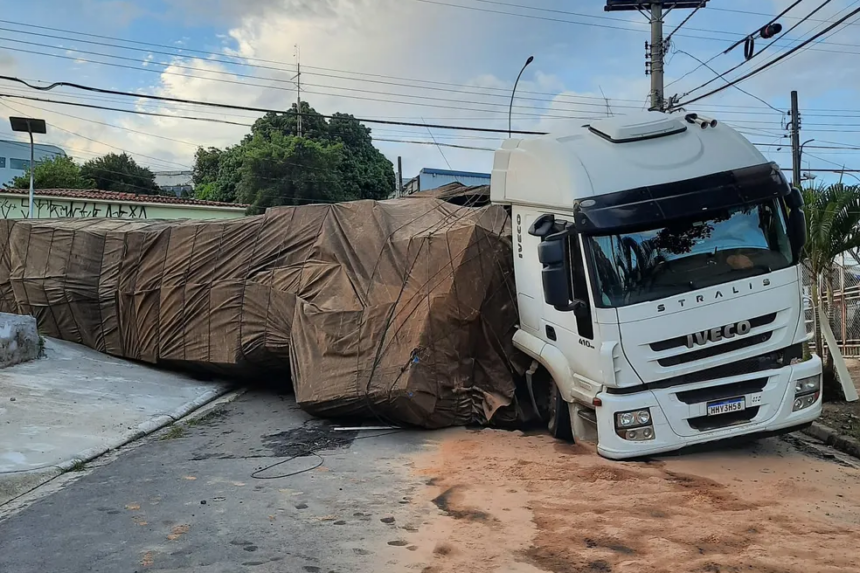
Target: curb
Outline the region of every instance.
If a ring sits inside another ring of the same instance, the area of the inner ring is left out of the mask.
[[[208,391],[195,399],[181,406],[170,413],[157,416],[139,424],[136,428],[120,436],[106,445],[81,451],[68,460],[52,466],[66,472],[80,464],[89,462],[105,454],[110,451],[118,449],[132,442],[172,424],[205,405],[230,392],[234,392],[241,396],[241,391],[230,385],[226,385]]]
[[[860,441],[852,438],[841,435],[836,431],[829,427],[815,421],[810,427],[803,430],[804,433],[813,437],[819,440],[841,452],[855,457],[860,459]]]

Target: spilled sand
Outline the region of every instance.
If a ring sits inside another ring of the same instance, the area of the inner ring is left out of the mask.
[[[384,571],[504,573],[649,573],[654,572],[749,573],[820,573],[860,571],[860,469],[799,452],[785,441],[771,439],[744,447],[637,462],[614,462],[600,458],[589,445],[563,445],[548,437],[490,430],[450,432],[412,459],[410,472],[424,484],[412,500],[423,524],[418,530],[402,532],[409,551],[392,552]]]

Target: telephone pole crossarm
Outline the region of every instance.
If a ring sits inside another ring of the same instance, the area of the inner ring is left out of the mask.
[[[651,76],[650,110],[665,111],[667,107],[664,95],[664,64],[667,42],[664,38],[663,31],[664,18],[669,11],[676,9],[692,9],[697,10],[704,7],[709,0],[606,0],[605,11],[638,11],[644,13],[650,10],[651,42],[646,48],[646,74]]]

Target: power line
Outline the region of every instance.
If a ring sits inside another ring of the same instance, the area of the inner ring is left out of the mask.
[[[705,6],[707,0],[703,0],[694,10],[690,12],[682,22],[677,26],[674,29],[665,39],[664,42],[668,44],[671,40],[674,34],[684,26],[699,10]]]
[[[180,163],[130,151],[110,144],[93,139],[89,137],[66,129],[57,125],[53,125],[52,128],[58,129],[77,137],[121,151],[130,155],[135,155],[159,162],[165,164],[172,164],[187,169],[191,169],[191,166]],[[25,116],[30,115],[11,106],[7,103],[0,101],[1,104],[10,109]]]
[[[760,97],[735,85],[732,87],[766,105],[773,110],[785,116],[785,111],[779,109]],[[724,75],[717,72],[706,62],[704,62],[695,56],[683,50],[677,49],[677,52],[684,54],[700,63],[701,65],[706,67],[714,73],[718,74],[718,78],[723,78],[728,84],[728,80],[725,80]]]
[[[438,0],[413,0],[422,3],[456,8],[473,11],[504,15],[530,19],[585,26],[621,30],[631,32],[647,33],[646,29],[641,29],[603,24],[591,23],[565,19],[512,12],[445,2]],[[686,28],[690,31],[706,33],[717,33],[737,37],[746,38],[748,34],[719,30],[695,28]],[[687,38],[725,43],[734,43],[734,40],[697,35],[679,33],[678,36]],[[505,4],[506,6],[519,8],[527,10],[554,11],[550,9],[543,9],[517,4]],[[834,45],[855,48],[860,48],[859,44],[844,44],[827,42],[827,45]],[[638,24],[634,21],[609,18],[621,23]],[[557,11],[564,14],[577,15],[571,12]]]
[[[757,106],[745,106],[750,111],[740,111],[744,106],[727,106],[711,105],[706,108],[716,114],[729,115],[764,115],[764,108]],[[185,107],[174,105],[175,110],[191,111],[237,117],[253,120],[257,117],[242,114],[208,111],[197,108]],[[115,98],[89,95],[71,94],[63,92],[61,96],[86,100],[112,102],[120,102],[125,101]],[[498,121],[498,118],[486,117],[468,117],[459,116],[455,117],[430,117],[429,119],[443,120],[450,119],[482,121]],[[519,118],[538,117],[542,119],[571,119],[570,116],[559,116],[528,114],[514,111],[514,116]],[[613,109],[619,108],[624,109],[639,109],[641,106],[627,106],[622,104],[612,103]],[[383,118],[390,119],[420,119],[425,116],[400,117],[388,115]],[[837,117],[841,117],[846,113],[860,113],[860,109],[856,110],[833,110],[842,112]],[[22,93],[26,95],[27,91],[11,87],[6,90],[19,90],[14,93]],[[807,115],[829,116],[827,114],[812,112]],[[627,100],[606,98],[612,102],[625,101]],[[605,108],[606,99],[599,106]],[[736,109],[718,109],[723,107],[734,108]],[[488,110],[481,110],[485,113],[493,113]]]
[[[122,126],[118,126],[110,123],[72,115],[61,112],[27,104],[20,104],[32,109],[36,109],[47,113],[51,113],[89,123],[101,125],[128,132],[182,144],[194,147],[200,147],[200,145],[186,141],[151,133],[145,132]]]
[[[504,108],[506,104],[489,102],[450,100],[446,98],[438,98],[427,96],[383,92],[338,86],[328,86],[312,84],[305,85],[363,93],[367,93],[436,101],[456,103],[464,103],[483,106]],[[354,96],[348,96],[354,99],[358,99],[427,107],[437,107],[447,109],[462,109],[487,113],[495,113],[491,110],[445,106],[431,105],[393,100],[381,100],[377,98],[365,98]],[[182,76],[210,81],[217,81],[255,87],[260,87],[268,89],[286,89],[267,85],[246,83],[212,78],[206,78],[185,74],[177,74]],[[78,58],[54,54],[49,54],[16,48],[7,48],[11,50],[77,61],[82,61]],[[141,69],[136,67],[90,60],[82,60],[89,63],[120,67],[137,71]],[[542,114],[538,115],[532,114],[531,117],[553,117],[559,119],[595,119],[595,117],[578,117],[546,115]],[[753,97],[779,113],[784,113],[757,96],[741,89],[742,92]],[[336,97],[348,97],[326,92],[309,91],[308,93]],[[563,112],[583,113],[584,110],[564,109],[557,110]],[[601,107],[606,104],[577,103],[571,102],[575,105],[588,105]],[[165,71],[152,70],[144,68],[143,71],[154,73],[173,73]],[[515,105],[514,107],[525,109],[537,109],[532,106]],[[682,50],[677,50],[700,62],[698,58]],[[537,101],[546,101],[551,102],[554,100],[542,100],[535,98],[528,98]],[[258,76],[241,75],[241,77],[251,77],[258,78]],[[98,54],[108,57],[119,57],[106,54]],[[739,114],[748,112],[722,112]],[[529,114],[519,113],[523,117],[528,117]],[[200,68],[185,68],[206,71]],[[158,65],[168,66],[169,64],[158,63]],[[632,108],[636,106],[616,106]],[[128,60],[137,61],[129,58],[122,58]],[[708,64],[702,61],[703,65]],[[717,72],[708,66],[712,71]],[[7,41],[8,39],[0,38]]]
[[[509,98],[510,88],[500,88],[492,86],[473,86],[455,83],[368,73],[305,65],[302,74],[315,75],[349,81],[377,83],[415,89],[425,89],[455,93],[468,93],[483,96]],[[221,56],[222,54],[187,48],[179,49],[169,45],[143,42],[88,33],[72,30],[42,26],[0,19],[1,22],[47,30],[149,46],[161,47],[166,49],[203,54],[209,56],[207,60],[233,65],[255,67],[290,73],[296,72],[289,67],[282,67],[262,66],[245,62],[233,62],[223,59],[216,59],[211,56]],[[535,91],[519,90],[517,93],[550,96],[550,99],[542,98],[520,98],[534,101],[563,103],[604,108],[605,104],[605,97],[563,94]],[[59,36],[6,28],[0,29],[12,32],[86,43],[142,52],[151,52],[178,57],[186,57],[186,53],[156,51],[133,47]],[[340,73],[374,77],[426,84],[464,88],[470,88],[465,90],[459,90],[435,88],[424,85],[418,86],[395,82],[379,82],[363,78],[356,78],[327,74],[319,74],[305,70],[315,69]],[[269,62],[288,66],[292,65],[272,60],[268,60],[240,57],[245,60]],[[743,106],[721,105],[715,104],[714,108],[749,108],[749,106]],[[568,100],[572,98],[579,100],[592,100],[600,103],[587,103]],[[627,102],[639,102],[637,100],[614,98],[614,101]],[[502,93],[494,94],[483,93],[475,90],[497,91]],[[123,57],[113,55],[97,53],[106,57],[117,58]],[[123,58],[134,62],[143,64],[143,60]],[[189,68],[210,73],[214,71],[198,68]],[[615,107],[639,108],[639,106],[623,106],[615,104]],[[146,62],[150,64],[168,65],[161,62]],[[63,47],[55,47],[64,50],[70,49]],[[596,16],[587,16],[595,18],[605,18]],[[535,10],[550,10],[535,8]],[[240,56],[225,56],[235,58]],[[331,86],[316,86],[320,87],[333,87]],[[719,10],[714,7],[710,10]],[[563,13],[567,11],[558,11]]]
[[[226,120],[167,114],[168,113],[149,112],[138,110],[133,110],[90,104],[49,99],[13,94],[4,94],[0,93],[0,97],[4,97],[64,105],[86,108],[148,116],[199,121],[247,127],[251,127],[253,124],[242,123]]]
[[[803,1],[801,0],[796,0],[776,16],[772,17],[764,26],[768,26],[775,23],[778,19],[786,14]],[[752,34],[745,35],[742,39],[733,44],[723,52],[725,55],[741,44],[751,39],[756,32]]]
[[[465,146],[461,145],[428,141],[405,140],[399,139],[393,139],[379,138],[373,137],[374,141],[408,144],[427,145],[468,150],[485,151],[496,152],[496,148]]]
[[[599,19],[612,20],[619,22],[627,22],[635,24],[639,22],[636,21],[618,18],[577,13],[563,10],[534,7],[511,3],[503,2],[496,0],[474,0],[474,1],[483,3],[500,5],[510,7],[514,7],[550,13],[554,13]],[[708,12],[721,12],[760,16],[771,18],[773,16],[767,13],[710,6]],[[799,19],[801,18],[787,15],[781,15],[780,18],[793,19]],[[827,20],[811,20],[817,22],[827,22]]]
[[[849,150],[860,151],[860,146],[829,146],[809,145],[805,145],[803,149],[813,149],[836,150]],[[759,146],[770,147],[788,147],[788,144],[770,143],[753,142],[753,145]],[[787,152],[791,152],[788,149]]]
[[[489,151],[493,152],[495,149],[459,145],[436,142],[426,142],[397,139],[379,138],[374,138],[375,141],[381,141],[395,143],[427,145],[433,145],[439,147],[448,147],[466,150]],[[64,129],[54,125],[53,127],[72,134],[109,147],[113,147],[131,155],[136,155],[144,157],[150,157],[145,155],[121,149],[103,142],[97,141]],[[103,124],[112,127],[127,130],[136,133],[153,137],[163,137],[156,135],[138,131],[109,124]],[[121,183],[140,190],[151,191],[149,188],[142,187],[120,181],[107,179],[110,181]],[[29,115],[13,107],[1,101],[0,104],[22,115]],[[204,145],[187,142],[179,140],[172,140],[178,142],[197,147],[205,147]],[[296,166],[304,168],[309,168],[309,166],[293,162],[285,162],[285,164]],[[123,173],[104,169],[100,169],[101,171],[123,175]],[[10,142],[25,147],[29,147],[29,144],[22,142]],[[278,180],[278,178],[265,177],[261,177],[262,179],[273,180]],[[46,111],[50,111],[34,106],[25,106]],[[54,155],[64,155],[57,152],[47,152]],[[92,152],[86,152],[92,155],[99,156],[100,154]],[[75,118],[85,121],[89,121],[82,118]],[[176,164],[184,167],[191,168],[180,164]],[[63,146],[73,151],[74,149]]]
[[[0,38],[0,40],[19,43],[41,47],[87,54],[133,62],[144,66],[156,65],[222,75],[226,75],[293,84],[292,80],[269,78],[226,71],[213,70],[188,66],[183,66],[176,63],[169,63],[138,59],[62,46],[52,46],[41,43],[5,38]],[[461,90],[428,86],[419,86],[396,82],[384,81],[361,78],[354,78],[338,75],[303,71],[304,74],[322,77],[326,77],[348,81],[372,83],[414,89],[428,90],[455,93],[462,93],[490,97],[507,98],[510,90],[492,87],[474,86],[469,89]],[[0,31],[39,36],[70,41],[78,41],[98,45],[147,53],[151,50],[93,41],[33,32],[28,32],[0,27]],[[519,93],[526,94],[549,95],[555,97],[547,98],[541,98],[519,97],[520,100],[554,103],[558,102],[558,97],[565,97],[596,100],[597,97],[556,95],[544,92],[528,92],[523,90]],[[268,69],[286,73],[294,73],[294,70],[269,66],[261,66],[231,62],[219,59],[211,59],[206,62],[212,61],[226,64]],[[585,106],[602,107],[603,103],[596,103],[562,100],[561,103],[566,103]],[[351,89],[342,86],[310,85],[314,87],[319,87],[331,89]],[[183,55],[162,51],[156,51],[156,53],[178,57]],[[505,93],[485,93],[474,89],[487,90],[497,90]],[[66,59],[78,60],[90,63],[103,63],[62,56]],[[427,80],[392,78],[415,82],[427,82]],[[471,87],[439,82],[428,82],[459,87]],[[44,54],[40,52],[36,55],[59,57],[55,54]],[[221,81],[214,78],[199,78],[211,81]],[[354,74],[360,72],[341,72]],[[141,70],[137,66],[132,69]],[[200,76],[185,76],[197,78]],[[314,66],[305,66],[309,69]],[[143,70],[152,72],[154,70]]]
[[[681,97],[685,97],[705,87],[718,79],[725,79],[725,76],[743,66],[775,44],[792,31],[808,20],[809,18],[829,4],[832,0],[826,0],[805,17],[798,21],[794,26],[787,30],[778,38],[767,44],[758,51],[752,54],[749,58],[744,60],[727,71],[722,73],[716,72],[707,66],[718,75],[697,87],[688,91]],[[793,7],[799,4],[799,0],[774,19],[771,23],[784,14]],[[691,55],[703,65],[707,65]]]
[[[826,33],[832,30],[838,26],[843,22],[860,13],[859,7],[826,28],[787,52],[772,60],[760,66],[751,72],[732,81],[703,95],[679,104],[678,106],[688,105],[706,98],[710,96],[723,91],[753,76],[766,70],[809,44]]]
[[[848,22],[844,22],[839,26],[843,26],[839,29],[835,29],[831,32],[825,29],[822,33],[826,34],[824,38],[830,38],[834,36],[838,33],[846,29],[852,23]],[[803,52],[808,50],[813,52],[813,48],[798,46],[802,49],[788,55],[788,56],[784,61],[786,62],[799,55]],[[837,12],[836,16],[848,11],[852,7],[860,3],[860,0],[853,0],[847,7]],[[822,43],[823,40],[812,42],[817,45]],[[822,25],[817,25],[812,31],[817,30]],[[850,18],[850,14],[845,18]]]
[[[244,106],[171,97],[127,92],[119,90],[100,88],[69,82],[55,82],[47,86],[36,86],[18,78],[10,76],[0,75],[0,80],[16,82],[39,91],[49,91],[57,87],[63,86],[91,92],[178,103],[188,103],[222,109],[228,109],[253,112],[281,114],[285,111],[258,107]],[[467,131],[495,133],[508,133],[506,129],[480,128],[476,127],[433,124],[427,124],[386,120],[353,118],[357,121],[364,123],[390,125],[398,125],[414,127],[430,127],[436,129],[449,129]],[[513,133],[528,135],[544,135],[544,132],[526,131],[514,131]],[[128,113],[140,113],[132,110],[112,110],[116,111],[124,111]],[[334,117],[321,114],[319,116],[329,120]],[[52,101],[51,103],[60,103],[72,105],[68,102]]]
[[[455,83],[368,73],[305,65],[305,69],[313,69],[341,73],[420,83],[454,87],[466,87],[472,90],[453,90],[434,88],[425,85],[415,86],[401,83],[381,82],[366,79],[366,77],[355,78],[304,71],[304,74],[335,78],[350,81],[368,82],[412,88],[473,94],[507,98],[511,89],[491,86],[471,86]],[[187,57],[184,53],[158,51],[79,39],[6,28],[0,29],[20,34],[26,34],[71,41],[76,41],[98,45],[148,53],[150,52],[177,57]],[[98,38],[177,50],[175,47],[162,44],[149,43],[58,28],[47,27],[0,19],[1,22],[47,30]],[[245,62],[232,62],[228,60],[212,58],[223,54],[184,48],[178,51],[198,53],[207,56],[207,60],[232,65],[254,67],[288,73],[295,73],[296,69],[268,66],[262,66]],[[562,95],[546,92],[519,90],[518,93],[590,100],[598,100],[602,102],[602,98],[576,95]],[[268,62],[288,66],[292,65],[282,62],[242,57],[243,60]],[[602,107],[604,103],[587,104],[571,101],[567,103],[582,105],[590,105]],[[498,94],[490,94],[474,91],[475,89],[502,92]],[[556,101],[553,99],[542,99],[537,101]],[[113,55],[103,54],[107,57],[119,57]],[[143,63],[142,59],[133,61]],[[62,46],[56,49],[67,49]]]
[[[500,103],[450,99],[419,95],[384,92],[354,88],[313,84],[304,84],[308,86],[362,93],[366,93],[433,101],[448,102],[454,104],[466,104],[491,107],[500,109],[480,109],[461,106],[432,104],[357,96],[307,90],[305,92],[311,94],[396,104],[411,106],[451,109],[488,113],[499,113],[503,109],[507,109],[507,104]],[[208,78],[164,70],[158,70],[108,62],[103,62],[56,54],[52,54],[5,46],[0,46],[7,50],[68,60],[159,74],[177,75],[194,79],[240,85],[246,87],[255,87],[285,91],[293,91],[286,88],[269,85],[236,81],[224,79]],[[558,112],[587,113],[589,111],[563,108],[557,108]],[[562,119],[595,119],[592,117],[583,117],[553,116]],[[534,106],[513,105],[515,108],[537,110]],[[528,114],[520,112],[523,116],[545,117],[541,114]],[[578,104],[582,105],[595,105],[602,107],[598,104]],[[245,75],[244,77],[258,77]]]
[[[709,12],[717,11],[731,13],[760,16],[771,17],[771,15],[766,13],[743,10],[723,8],[712,6],[708,8]],[[825,19],[808,19],[812,22],[829,23],[829,21]],[[785,15],[781,18],[790,19],[800,19],[800,17]],[[856,25],[859,23],[853,23],[849,25]]]
[[[860,169],[844,169],[822,168],[804,168],[803,171],[810,172],[816,172],[839,173],[860,173]],[[782,171],[791,171],[793,168],[781,168]]]

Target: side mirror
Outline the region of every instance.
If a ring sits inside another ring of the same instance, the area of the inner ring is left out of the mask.
[[[528,233],[532,236],[537,237],[542,239],[546,237],[557,230],[556,225],[555,216],[552,214],[545,214],[538,217],[533,223],[528,230]]]
[[[542,282],[545,302],[560,311],[570,310],[572,294],[571,289],[569,260],[567,249],[566,235],[549,237],[538,245],[538,259],[543,266],[542,273]]]
[[[793,210],[797,209],[801,209],[804,205],[803,197],[801,192],[797,187],[793,187],[790,192],[785,198],[786,206]]]
[[[803,210],[799,208],[792,208],[788,215],[787,226],[788,237],[792,248],[793,264],[799,261],[805,245],[807,234],[806,222]]]

